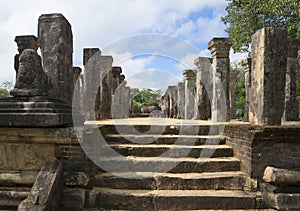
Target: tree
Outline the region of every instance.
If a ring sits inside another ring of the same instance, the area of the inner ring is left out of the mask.
[[[161,92],[160,88],[159,90],[145,89],[140,90],[137,88],[132,88],[131,91],[131,96],[133,96],[133,112],[136,113],[140,113],[141,111],[141,105],[144,103],[150,106],[156,106],[157,109],[160,110],[160,102]]]
[[[236,84],[236,104],[236,118],[238,119],[242,119],[244,115],[245,109],[245,105],[246,101],[245,97],[246,93],[245,84],[245,80],[244,73],[242,68],[236,64],[232,64],[231,66],[231,70],[230,71],[238,72],[238,74]]]
[[[4,82],[0,82],[0,98],[7,97],[9,96],[9,91],[13,86],[12,82],[6,81]]]
[[[287,28],[288,33],[291,38],[300,38],[300,26],[299,22],[300,16],[300,0],[270,0],[266,1],[256,0],[226,0],[229,2],[226,8],[228,14],[224,17],[220,18],[226,27],[226,31],[233,40],[233,48],[235,52],[248,52],[249,46],[250,41],[251,43],[251,36],[258,30],[265,27],[274,27]]]

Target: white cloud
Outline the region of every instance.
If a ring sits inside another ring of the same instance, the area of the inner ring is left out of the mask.
[[[246,53],[234,53],[233,49],[231,49],[230,52],[230,62],[233,63],[231,62],[235,63],[239,62],[243,59],[246,58],[248,54]]]
[[[13,40],[16,35],[32,34],[37,35],[37,28],[38,18],[41,14],[50,13],[63,13],[72,25],[74,45],[74,66],[82,66],[82,49],[86,47],[98,47],[101,49],[110,44],[125,37],[147,33],[155,33],[173,36],[178,36],[186,40],[195,46],[206,45],[213,35],[224,35],[224,26],[219,21],[220,14],[223,13],[218,10],[223,10],[226,4],[225,0],[193,0],[185,1],[171,0],[167,1],[155,0],[148,1],[116,0],[105,1],[103,0],[93,0],[85,1],[75,0],[71,1],[61,0],[47,0],[43,1],[31,0],[23,1],[12,0],[8,1],[0,1],[0,22],[1,26],[0,37],[0,60],[1,66],[0,81],[5,80],[13,81],[15,77],[15,72],[13,68],[13,58],[17,51],[17,47]],[[121,63],[115,65],[121,65],[127,78],[139,73],[147,70],[146,66],[152,62],[151,57],[143,58],[135,58],[130,46],[124,46],[127,48],[122,52],[108,52],[114,56],[114,61]],[[196,50],[192,52],[182,50],[183,43],[172,44],[169,46],[161,46],[161,43],[157,41],[149,43],[158,49],[163,48],[164,54],[168,55],[170,52],[180,56],[174,58],[179,58],[183,57],[182,62],[190,65],[193,52],[197,54]],[[204,17],[199,13],[196,21],[189,18],[192,13],[196,13],[208,8],[214,10],[212,18]],[[140,46],[144,45],[141,41]]]

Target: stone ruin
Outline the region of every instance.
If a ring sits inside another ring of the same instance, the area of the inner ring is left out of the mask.
[[[296,74],[298,70],[298,62],[297,58],[300,47],[300,43],[299,39],[292,39],[287,37],[287,33],[285,29],[265,28],[253,35],[252,40],[252,58],[245,59],[240,63],[244,71],[246,92],[245,101],[245,111],[243,120],[254,124],[265,125],[280,125],[284,121],[295,121],[299,120],[299,105],[296,98]],[[230,70],[229,51],[232,44],[232,40],[227,38],[214,38],[208,43],[208,48],[212,54],[212,58],[200,57],[195,59],[196,70],[187,70],[183,71],[185,83],[180,82],[177,86],[169,86],[165,94],[162,98],[162,106],[165,116],[171,118],[202,120],[206,120],[210,119],[215,122],[225,122],[235,118],[236,110],[235,106],[236,100],[236,84],[238,73]],[[210,69],[212,69],[212,78],[210,78]],[[172,115],[178,110],[178,115]]]
[[[116,119],[127,118],[129,117],[131,102],[130,91],[130,87],[126,86],[127,82],[126,83],[125,77],[122,73],[122,68],[118,66],[112,66],[113,58],[110,56],[101,55],[100,49],[96,48],[85,48],[83,51],[83,62],[85,70],[83,77],[82,96],[83,100],[82,107],[82,111],[85,116],[85,120],[93,120]]]
[[[72,106],[72,101],[74,86],[74,75],[79,73],[73,72],[72,56],[73,50],[73,42],[71,26],[67,20],[60,14],[40,15],[38,27],[38,38],[33,35],[23,36],[16,36],[15,40],[18,46],[19,53],[15,56],[16,83],[14,88],[11,92],[12,97],[0,99],[0,126],[42,127],[65,126],[69,126],[73,124],[72,109],[76,123],[83,124],[83,118],[79,110]],[[41,50],[41,57],[36,53],[39,46]]]
[[[181,181],[161,176],[132,182],[124,178],[103,176],[103,170],[95,166],[87,156],[79,144],[91,142],[93,130],[112,137],[117,137],[115,125],[98,125],[93,121],[90,128],[82,125],[84,120],[95,120],[115,118],[127,118],[130,110],[130,89],[126,83],[121,67],[113,67],[113,58],[108,55],[102,55],[99,48],[86,48],[83,52],[84,75],[80,67],[73,67],[72,56],[73,47],[71,26],[64,16],[60,14],[40,15],[38,27],[38,38],[33,35],[15,37],[19,52],[15,57],[16,84],[11,93],[12,97],[0,99],[0,209],[14,208],[20,210],[79,210],[98,208],[104,204],[120,206],[127,203],[132,208],[152,206],[165,209],[182,204],[217,207],[223,205],[216,202],[221,199],[215,191],[210,198],[198,196],[194,198],[171,200],[163,195],[156,196],[157,190],[141,197],[123,195],[115,195],[103,194],[101,186],[148,187],[153,191],[153,184],[160,186],[179,186],[200,184],[202,180]],[[298,120],[298,106],[295,89],[296,79],[295,75],[298,70],[297,52],[300,47],[299,40],[288,38],[285,29],[264,28],[253,35],[252,45],[253,57],[242,62],[245,74],[246,100],[244,120],[253,124],[227,124],[219,140],[233,157],[220,165],[240,171],[241,176],[229,178],[228,182],[207,180],[205,186],[222,185],[226,188],[244,187],[238,193],[249,192],[242,198],[222,197],[222,201],[228,203],[225,208],[240,206],[252,209],[262,207],[283,210],[299,208],[299,148],[299,127],[279,126],[283,121]],[[203,120],[211,119],[216,122],[223,122],[235,118],[235,83],[237,75],[229,70],[229,52],[232,41],[226,38],[215,38],[210,41],[208,46],[213,58],[199,57],[195,59],[196,70],[184,70],[185,82],[169,87],[162,99],[162,109],[166,117],[173,118]],[[169,125],[166,130],[168,138],[182,137],[181,144],[185,144],[196,125],[185,127],[182,133],[173,125]],[[133,153],[149,153],[149,147],[142,150],[131,145],[130,149],[120,148],[120,152],[125,153],[129,156]],[[190,169],[195,174],[196,163],[190,163],[187,158],[182,165],[177,166],[174,170]],[[222,171],[208,160],[207,165],[198,165],[200,173],[205,169],[218,171],[222,179]],[[149,125],[133,125],[143,132],[148,131]],[[81,125],[82,135],[75,134],[74,124]],[[207,125],[200,125],[196,134],[207,131]],[[169,160],[155,158],[154,167],[160,162],[164,164]],[[145,138],[144,133],[134,133],[134,139]],[[137,160],[132,160],[144,171],[149,171]],[[161,129],[162,125],[155,125],[154,133]],[[158,145],[153,152],[161,154]],[[213,80],[210,80],[210,68],[213,73]],[[37,48],[41,48],[41,57],[37,53]],[[149,139],[158,134],[147,134]],[[132,133],[133,129],[127,128],[126,132]],[[115,168],[119,168],[120,163],[116,162]],[[161,142],[171,140],[165,137]],[[176,146],[176,150],[183,148]],[[152,153],[147,161],[151,160]],[[203,141],[203,137],[197,141]]]

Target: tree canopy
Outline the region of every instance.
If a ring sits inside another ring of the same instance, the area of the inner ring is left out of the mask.
[[[233,48],[235,52],[247,52],[249,48],[249,44],[251,41],[251,36],[258,30],[265,27],[273,27],[286,28],[290,37],[293,38],[300,38],[300,0],[269,0],[265,1],[257,0],[227,0],[228,4],[226,8],[227,15],[221,18],[226,27],[226,31],[233,40]]]
[[[157,109],[160,110],[160,104],[161,90],[155,90],[155,91],[151,89],[144,89],[140,90],[137,88],[132,88],[131,90],[131,94],[133,97],[133,112],[136,113],[140,113],[141,111],[141,105],[144,103],[151,106],[156,106]]]
[[[13,86],[14,85],[10,82],[6,81],[4,82],[0,82],[0,98],[7,97],[9,96],[9,91]]]

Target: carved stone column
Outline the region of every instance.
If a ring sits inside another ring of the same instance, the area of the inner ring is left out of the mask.
[[[243,121],[249,122],[249,103],[250,97],[251,79],[251,58],[247,58],[242,60],[241,65],[243,66],[245,81],[245,103],[244,114]]]
[[[99,48],[87,48],[83,49],[83,63],[85,71],[84,70],[83,89],[83,112],[86,120],[96,120],[100,119],[100,82],[101,78],[100,76],[101,68],[100,64],[101,56],[101,52]]]
[[[178,117],[176,118],[180,119],[184,119],[185,117],[185,84],[183,82],[179,82],[177,87],[178,91]]]
[[[80,109],[81,111],[81,105],[80,105],[81,100],[80,89],[80,77],[79,77],[82,71],[83,70],[79,67],[73,67],[73,77],[74,85],[75,89],[74,87],[73,97],[73,101],[72,105],[77,107],[79,111]]]
[[[213,60],[213,86],[212,109],[212,121],[220,122],[229,121],[230,119],[230,112],[229,89],[229,74],[230,68],[229,51],[232,45],[232,40],[228,38],[213,38],[208,44],[208,48],[212,54]],[[224,110],[224,103],[226,103]]]
[[[211,117],[211,105],[210,100],[209,93],[211,93],[210,87],[210,75],[209,73],[211,65],[211,58],[203,57],[199,57],[195,59],[194,63],[197,67],[196,82],[196,95],[195,110],[195,114],[194,119],[207,120]]]
[[[100,119],[108,119],[112,118],[111,109],[112,100],[110,84],[110,80],[109,73],[111,72],[112,68],[113,59],[112,56],[101,56],[100,62],[101,66],[100,80],[101,78],[102,80],[100,88]]]
[[[178,98],[177,87],[175,86],[168,86],[168,93],[167,91],[169,98],[168,96],[169,100],[169,118],[176,118],[177,116],[177,96]]]
[[[297,57],[298,57],[298,51],[300,48],[300,40],[298,39],[288,39],[288,43],[287,62],[286,76],[285,97],[285,106],[284,113],[282,119],[284,121],[295,121],[299,120],[299,105],[297,100],[296,91],[296,79],[297,73],[299,70],[299,65]]]
[[[286,29],[274,28],[264,28],[252,35],[252,50],[253,58],[252,62],[251,83],[249,114],[250,123],[264,125],[280,125],[284,109],[285,95],[285,87],[287,56],[287,33]]]
[[[185,119],[192,119],[194,116],[195,98],[194,95],[196,87],[196,74],[194,70],[185,70],[183,73],[185,81]]]
[[[38,47],[37,37],[33,35],[24,35],[20,36],[16,36],[14,41],[17,43],[18,51],[19,53],[15,55],[14,60],[14,68],[16,72],[16,79],[17,77],[19,66],[19,58],[22,53],[25,49],[31,49],[37,51]]]
[[[73,84],[73,76],[72,72],[73,66],[73,37],[70,23],[68,21],[62,14],[47,14],[39,16],[38,31],[38,41],[41,48],[41,52],[43,60],[43,67],[48,76],[51,80],[51,87],[48,92],[50,97],[57,99],[59,99],[71,104],[72,100]]]

